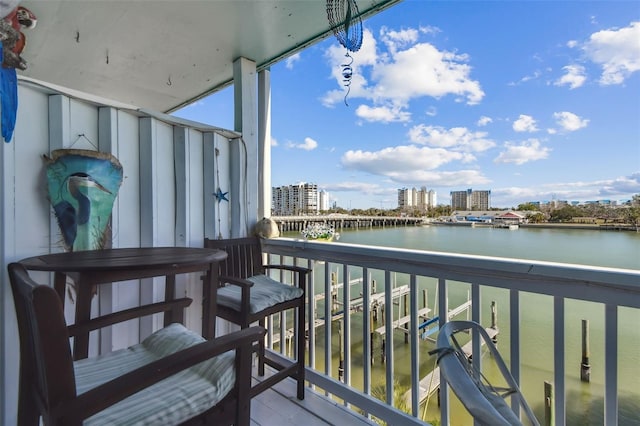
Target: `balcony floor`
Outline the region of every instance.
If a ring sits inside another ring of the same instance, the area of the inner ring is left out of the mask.
[[[251,425],[260,426],[297,426],[301,425],[310,426],[341,425],[376,425],[375,423],[347,408],[331,400],[309,388],[306,389],[304,401],[299,401],[296,397],[296,382],[289,378],[280,382],[268,390],[253,398],[251,405]],[[257,367],[254,367],[254,380],[260,379],[257,375]]]

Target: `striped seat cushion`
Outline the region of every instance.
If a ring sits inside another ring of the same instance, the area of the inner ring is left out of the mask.
[[[147,388],[85,420],[83,425],[172,425],[180,423],[216,405],[235,385],[235,351],[230,351],[196,365]],[[139,344],[126,349],[118,350],[98,357],[76,361],[74,365],[78,394],[83,393],[116,377],[177,351],[204,341],[202,337],[179,324],[172,324],[153,334]]]
[[[255,283],[250,292],[250,313],[255,313],[280,303],[298,298],[303,295],[303,290],[297,287],[290,285],[286,285],[271,278],[265,275],[258,275],[247,278],[247,280]],[[217,303],[235,310],[239,311],[241,306],[241,287],[229,284],[218,289],[217,298]]]

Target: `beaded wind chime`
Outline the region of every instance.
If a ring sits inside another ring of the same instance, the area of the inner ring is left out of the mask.
[[[327,16],[334,34],[342,46],[344,46],[347,50],[345,57],[347,58],[347,63],[341,64],[342,70],[343,83],[347,91],[344,98],[345,104],[348,106],[347,100],[353,75],[353,59],[348,52],[357,52],[362,45],[363,37],[362,23],[357,5],[355,0],[327,0],[326,4]]]

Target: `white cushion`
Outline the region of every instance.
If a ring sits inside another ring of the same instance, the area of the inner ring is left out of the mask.
[[[250,313],[255,313],[280,303],[298,298],[303,295],[303,290],[297,287],[279,282],[265,275],[256,275],[247,279],[255,284],[250,291]],[[241,307],[241,287],[232,284],[228,284],[218,289],[217,298],[218,304],[240,311]]]
[[[172,425],[180,423],[211,408],[224,398],[233,387],[235,382],[235,351],[230,351],[185,370],[139,392],[85,420],[83,425]],[[137,345],[93,358],[76,361],[74,365],[78,394],[83,393],[116,377],[170,354],[205,341],[202,337],[179,324],[175,323],[156,332]]]

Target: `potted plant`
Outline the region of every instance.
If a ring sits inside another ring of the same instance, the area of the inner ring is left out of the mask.
[[[335,232],[335,228],[325,223],[310,223],[306,228],[301,231],[302,236],[307,240],[331,242],[332,241],[339,238],[339,233]]]

